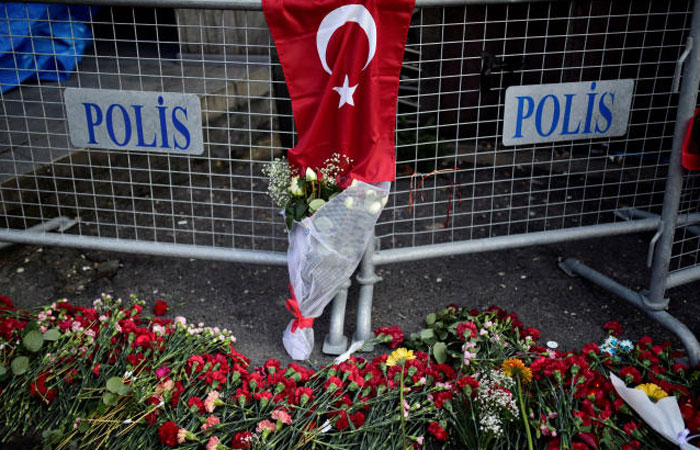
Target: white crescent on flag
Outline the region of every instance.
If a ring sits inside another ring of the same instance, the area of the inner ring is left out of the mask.
[[[363,5],[354,4],[342,6],[333,10],[326,15],[321,22],[318,29],[316,39],[318,54],[324,69],[329,74],[333,73],[328,65],[326,54],[328,44],[334,32],[343,25],[348,22],[355,22],[360,26],[367,36],[369,44],[369,50],[366,62],[363,67],[363,71],[373,58],[376,50],[376,41],[377,33],[376,24],[371,14]]]

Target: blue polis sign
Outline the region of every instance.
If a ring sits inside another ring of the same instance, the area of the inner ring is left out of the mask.
[[[634,79],[598,81],[522,86],[511,86],[506,91],[503,133],[503,145],[516,145],[558,141],[588,139],[626,135],[634,84]]]
[[[82,147],[157,152],[164,153],[198,155],[203,153],[202,125],[200,99],[193,94],[66,88],[64,96],[71,143],[77,147]]]

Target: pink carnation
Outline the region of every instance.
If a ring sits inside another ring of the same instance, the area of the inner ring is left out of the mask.
[[[180,428],[177,433],[177,442],[178,444],[182,444],[186,442],[187,432],[187,430],[183,428]]]
[[[206,450],[216,450],[217,447],[219,442],[219,438],[215,436],[211,436],[209,440],[206,445]]]
[[[204,406],[206,411],[210,413],[212,413],[214,410],[218,400],[219,400],[220,395],[218,391],[211,391],[209,393],[204,401]]]
[[[200,429],[203,431],[205,431],[210,428],[219,424],[220,424],[220,420],[217,416],[213,415],[211,415],[206,419],[206,423],[203,424]]]
[[[257,424],[256,431],[258,434],[262,433],[266,430],[273,431],[276,429],[276,425],[272,422],[266,419],[261,421]]]
[[[292,419],[290,415],[285,411],[281,409],[275,409],[271,414],[271,418],[274,420],[280,421],[282,423],[286,425],[291,425],[292,423]]]

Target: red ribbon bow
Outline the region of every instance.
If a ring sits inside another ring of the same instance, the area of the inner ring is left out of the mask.
[[[291,330],[293,334],[299,328],[309,328],[313,327],[314,318],[310,318],[304,317],[301,313],[301,311],[292,286],[291,283],[289,287],[291,294],[291,298],[287,299],[285,307],[291,312],[295,319],[292,323]]]

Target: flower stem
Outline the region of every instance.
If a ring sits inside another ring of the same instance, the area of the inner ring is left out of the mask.
[[[399,401],[400,401],[399,409],[400,413],[401,427],[403,443],[403,449],[405,450],[408,446],[406,436],[405,426],[404,405],[404,382],[405,364],[405,360],[402,364],[400,391],[400,397]]]
[[[527,418],[522,392],[522,388],[520,378],[519,376],[516,376],[518,391],[518,398],[520,406],[522,416],[527,438],[528,444],[528,450],[533,450],[533,443],[529,424]]]

